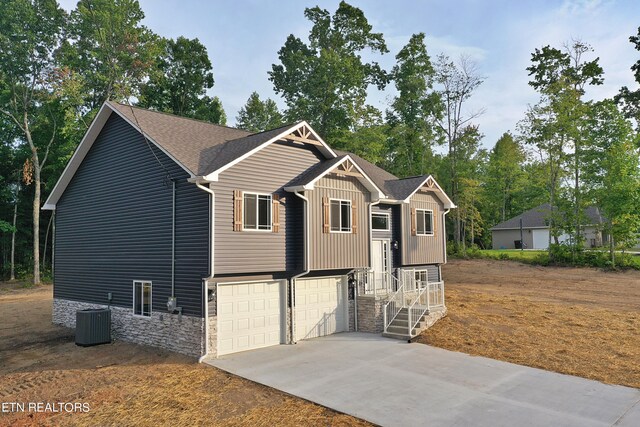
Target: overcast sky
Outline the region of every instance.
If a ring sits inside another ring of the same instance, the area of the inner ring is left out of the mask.
[[[579,39],[592,45],[605,71],[605,85],[588,91],[588,97],[596,99],[613,96],[622,85],[635,86],[630,67],[640,56],[628,39],[640,27],[640,0],[491,1],[473,0],[426,1],[406,0],[353,0],[349,3],[362,9],[375,31],[384,34],[390,53],[376,58],[387,70],[393,66],[395,54],[406,44],[413,33],[424,32],[427,36],[427,49],[432,58],[442,52],[454,58],[464,53],[476,61],[485,80],[470,104],[471,111],[483,108],[487,111],[476,120],[485,136],[483,144],[490,148],[504,131],[513,130],[529,104],[535,103],[539,97],[528,85],[527,68],[532,50],[548,44],[558,47],[572,39]],[[334,13],[340,1],[263,0],[207,1],[183,0],[139,0],[146,15],[144,24],[160,35],[174,38],[181,35],[199,39],[207,48],[214,67],[215,87],[209,92],[220,97],[231,125],[252,91],[258,91],[262,97],[272,97],[283,107],[282,101],[275,94],[266,74],[277,61],[277,52],[291,33],[306,41],[311,24],[303,16],[304,8],[318,5]],[[384,112],[393,94],[392,89],[381,93],[372,88],[369,100]],[[75,6],[76,0],[61,0],[61,5],[68,11]]]

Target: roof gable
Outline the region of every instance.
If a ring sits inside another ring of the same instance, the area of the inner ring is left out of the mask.
[[[285,191],[296,191],[313,190],[316,182],[334,170],[339,174],[356,177],[377,199],[386,198],[385,194],[366,173],[363,169],[358,166],[347,153],[340,156],[317,164],[312,167],[285,186]]]
[[[548,228],[549,226],[548,221],[554,210],[549,203],[543,204],[528,210],[519,215],[509,219],[494,226],[489,230],[512,229],[520,229],[520,219],[522,219],[522,224],[523,228]],[[598,208],[594,206],[586,207],[584,213],[589,222],[587,225],[594,225],[603,223],[603,219]]]

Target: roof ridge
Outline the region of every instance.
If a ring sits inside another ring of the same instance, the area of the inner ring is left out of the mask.
[[[245,138],[251,136],[255,136],[266,133],[271,132],[282,129],[290,128],[295,126],[301,123],[303,121],[300,121],[295,123],[283,125],[279,127],[274,128],[265,130],[260,132],[252,133],[249,134],[239,138],[235,138],[227,141],[228,142],[230,142]],[[232,128],[231,129],[241,130],[243,129]]]
[[[108,100],[107,102],[112,103],[119,105],[123,107],[135,109],[142,111],[154,113],[187,120],[209,125],[247,133],[246,137],[247,136],[255,134],[247,130],[235,127],[213,123],[202,119],[198,119],[190,117],[183,116],[171,113],[157,110],[150,108],[145,108],[134,105],[125,104],[115,101]]]

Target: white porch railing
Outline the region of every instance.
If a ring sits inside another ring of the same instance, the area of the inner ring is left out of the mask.
[[[407,331],[409,336],[414,337],[413,330],[419,323],[423,315],[433,309],[444,307],[444,281],[430,282],[427,280],[417,280],[416,275],[414,270],[401,270],[399,275],[400,279],[398,282],[398,292],[395,292],[384,307],[384,330],[386,333],[388,328],[401,310],[406,308],[408,320],[407,325]]]
[[[381,273],[370,270],[362,270],[354,272],[354,275],[357,282],[359,294],[364,295],[387,295],[397,291],[400,286],[398,279],[390,273]]]

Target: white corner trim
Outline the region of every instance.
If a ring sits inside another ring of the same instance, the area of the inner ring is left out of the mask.
[[[218,181],[219,174],[228,169],[266,147],[272,143],[285,137],[305,125],[310,130],[312,134],[321,144],[320,151],[328,158],[335,158],[339,156],[329,146],[311,127],[306,121],[303,121],[286,129],[274,137],[263,143],[259,146],[228,163],[214,171],[211,172],[203,177],[208,181]]]

